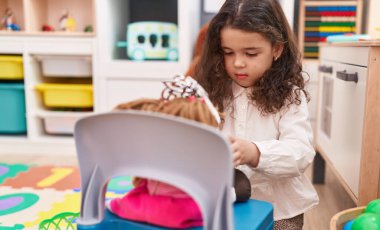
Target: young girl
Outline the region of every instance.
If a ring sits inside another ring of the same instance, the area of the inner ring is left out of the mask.
[[[250,178],[253,198],[270,202],[274,205],[275,229],[302,229],[303,223],[303,214],[318,204],[318,197],[312,185],[304,173],[313,160],[315,153],[312,144],[312,130],[310,125],[307,104],[309,96],[305,89],[305,83],[301,73],[300,55],[291,31],[280,5],[277,0],[227,0],[210,23],[200,61],[196,68],[195,77],[208,93],[211,100],[226,115],[223,132],[229,135],[232,146],[235,166],[241,169]]]
[[[135,188],[128,193],[122,198],[113,199],[109,205],[110,211],[121,217],[132,220],[144,222],[170,228],[184,228],[202,226],[202,215],[197,205],[192,198],[182,191],[177,188],[165,183],[150,179],[137,178],[133,180]],[[191,78],[182,76],[178,76],[171,82],[165,82],[166,87],[162,93],[162,99],[140,99],[127,103],[118,105],[116,110],[124,110],[128,109],[139,110],[162,113],[185,118],[215,127],[219,127],[221,120],[219,114],[215,108],[211,103],[203,90],[198,83]],[[248,179],[240,170],[235,170],[235,178],[234,185],[236,193],[235,201],[245,201],[250,197],[251,187]]]

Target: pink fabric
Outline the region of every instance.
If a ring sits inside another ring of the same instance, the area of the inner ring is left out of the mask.
[[[194,200],[188,196],[181,198],[177,198],[170,196],[153,194],[152,196],[148,191],[147,180],[143,180],[140,184],[123,197],[114,199],[111,201],[110,206],[111,211],[120,217],[131,220],[136,221],[144,222],[164,227],[173,228],[185,228],[202,226],[203,224],[201,212]],[[181,190],[177,189],[180,193],[184,193]],[[170,194],[174,191],[170,190]]]
[[[175,198],[188,198],[190,197],[186,193],[179,189],[171,185],[161,182],[153,180],[147,180],[147,189],[150,195],[156,195],[169,196]]]

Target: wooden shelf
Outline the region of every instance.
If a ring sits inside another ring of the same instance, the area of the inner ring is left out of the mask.
[[[75,19],[76,23],[76,31],[84,31],[85,27],[91,25],[95,30],[94,0],[63,0],[59,1],[53,0],[24,0],[25,8],[28,9],[25,13],[26,17],[25,16],[26,31],[33,32],[42,30],[42,26],[46,24],[52,26],[55,31],[59,31],[60,24],[59,20],[63,13],[63,11],[67,11],[71,17]]]
[[[19,31],[0,31],[0,36],[34,36],[53,37],[93,37],[97,35],[93,32],[73,32],[55,31],[49,32],[37,31],[33,32]]]
[[[14,16],[15,23],[19,25],[20,26],[22,31],[25,30],[25,10],[23,2],[23,0],[0,0],[0,18],[2,18],[7,8],[12,9]],[[2,26],[3,25],[0,25],[0,30]]]
[[[27,32],[27,36],[36,33],[41,32],[44,25],[49,25],[56,31],[61,31],[60,26],[60,18],[65,10],[75,21],[75,31],[69,35],[72,36],[76,36],[80,35],[82,36],[80,32],[83,32],[87,26],[91,26],[94,32],[96,31],[95,18],[95,0],[51,0],[0,0],[0,15],[2,17],[6,9],[11,9],[14,14],[15,25],[16,24],[21,27],[21,31]],[[25,35],[21,33],[20,35]]]
[[[317,59],[319,56],[319,45],[325,42],[326,37],[330,35],[335,35],[347,33],[353,33],[360,34],[362,30],[361,26],[362,24],[362,14],[363,0],[357,0],[333,1],[325,0],[300,0],[299,9],[299,28],[298,30],[299,46],[304,58],[308,58]]]

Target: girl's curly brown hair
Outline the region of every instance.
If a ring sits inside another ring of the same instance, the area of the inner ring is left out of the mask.
[[[195,78],[207,91],[212,102],[218,107],[220,111],[224,111],[226,103],[231,102],[233,97],[231,85],[232,80],[228,75],[224,66],[224,58],[220,38],[220,31],[226,26],[248,32],[254,32],[259,33],[269,40],[273,46],[283,44],[284,48],[279,60],[273,62],[271,68],[267,70],[259,80],[253,85],[250,97],[255,103],[263,114],[269,114],[278,112],[284,105],[297,104],[301,104],[301,93],[304,93],[308,101],[309,95],[305,88],[305,81],[302,75],[302,71],[301,56],[296,44],[294,36],[283,12],[277,0],[226,0],[226,1],[214,18],[210,22],[202,52],[201,59],[195,70]]]

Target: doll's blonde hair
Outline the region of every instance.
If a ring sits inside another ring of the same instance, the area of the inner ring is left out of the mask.
[[[192,120],[215,127],[219,127],[218,123],[206,104],[203,100],[198,98],[194,99],[184,98],[175,98],[170,100],[154,99],[140,99],[118,105],[115,109],[118,110],[124,110],[128,109],[155,112],[167,114]]]

